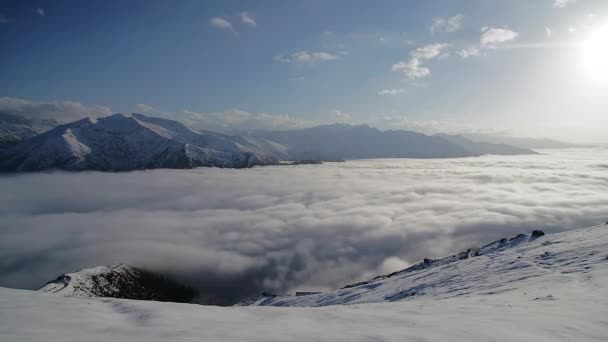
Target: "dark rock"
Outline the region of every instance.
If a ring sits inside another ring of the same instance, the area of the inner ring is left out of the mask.
[[[533,238],[537,238],[545,235],[545,233],[543,231],[539,230],[534,230],[533,232],[532,230],[531,237]]]

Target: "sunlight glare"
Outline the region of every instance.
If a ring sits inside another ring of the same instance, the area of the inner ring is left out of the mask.
[[[606,25],[594,31],[590,36],[583,44],[582,50],[583,64],[585,68],[592,78],[603,83],[608,83],[608,25]]]

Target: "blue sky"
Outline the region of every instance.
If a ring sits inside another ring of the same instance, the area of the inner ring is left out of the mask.
[[[604,135],[597,125],[607,123],[606,85],[591,78],[581,65],[581,44],[596,28],[608,23],[608,4],[604,1],[565,0],[505,1],[495,0],[473,1],[128,1],[0,1],[0,97],[39,104],[66,101],[107,108],[112,112],[147,112],[193,121],[209,116],[225,125],[237,124],[282,128],[336,121],[367,123],[383,128],[402,128],[430,131],[504,130],[519,135],[540,135],[580,141],[599,141]]]

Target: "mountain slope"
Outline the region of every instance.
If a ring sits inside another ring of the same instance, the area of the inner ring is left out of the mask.
[[[30,119],[15,115],[0,112],[0,148],[5,148],[19,143],[33,137],[38,134],[57,126],[57,122],[53,120],[38,120]]]
[[[0,170],[12,172],[17,171],[32,171],[50,169],[120,171],[160,168],[189,168],[205,166],[240,168],[271,164],[276,162],[254,145],[247,145],[233,137],[211,132],[200,132],[194,131],[175,121],[149,117],[138,114],[127,115],[117,114],[95,120],[88,118],[60,126],[23,142],[0,153]]]
[[[438,136],[455,144],[463,148],[472,153],[480,155],[492,154],[507,155],[537,154],[536,153],[528,149],[513,146],[502,143],[494,143],[474,141],[466,138],[461,135],[438,134]]]
[[[522,234],[510,239],[502,239],[481,247],[469,249],[458,254],[437,260],[426,259],[422,262],[398,272],[377,277],[369,281],[348,285],[341,289],[324,293],[301,296],[264,296],[247,304],[266,306],[321,306],[341,304],[354,304],[397,301],[417,299],[434,300],[461,297],[483,296],[502,293],[522,295],[529,299],[542,298],[550,294],[552,290],[547,288],[547,284],[584,285],[591,290],[598,287],[604,290],[608,288],[595,279],[594,272],[600,271],[604,277],[608,274],[608,224],[557,234],[543,236],[537,231],[528,235]]]
[[[55,280],[48,282],[36,291],[62,296],[105,297],[145,300],[183,302],[189,302],[193,300],[197,293],[192,289],[177,284],[167,279],[127,265],[122,264],[114,266],[100,266],[62,275]]]
[[[330,124],[300,130],[255,132],[254,135],[280,144],[284,146],[289,158],[293,160],[330,160],[353,159],[386,158],[450,158],[476,156],[484,154],[535,154],[532,150],[520,149],[504,145],[475,143],[460,136],[458,143],[442,136],[431,136],[409,131],[382,131],[365,125],[355,126],[344,124]]]
[[[396,275],[353,287],[332,292],[346,297],[369,292],[368,303],[319,307],[220,307],[105,298],[67,298],[31,291],[0,288],[0,339],[11,341],[95,341],[111,339],[118,341],[266,341],[555,341],[605,341],[608,330],[608,228],[604,225],[544,236],[531,241],[529,235],[512,240],[508,246],[498,247],[501,242],[483,247],[487,254]],[[400,294],[414,283],[428,285],[420,288],[422,293],[407,297],[397,296],[394,301],[385,300],[387,293]],[[319,296],[300,296],[284,303],[302,306],[318,303]]]

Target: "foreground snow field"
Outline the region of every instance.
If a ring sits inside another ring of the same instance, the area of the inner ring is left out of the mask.
[[[0,288],[0,341],[98,341],[108,339],[119,341],[446,341],[606,341],[608,331],[608,226],[602,225],[556,234],[545,235],[533,241],[483,255],[375,281],[355,287],[317,295],[285,298],[281,305],[300,306],[352,303],[356,301],[336,300],[345,291],[355,292],[362,304],[332,305],[321,307],[220,307],[101,298],[63,297],[46,293]],[[416,295],[402,296],[413,286],[420,290]]]

